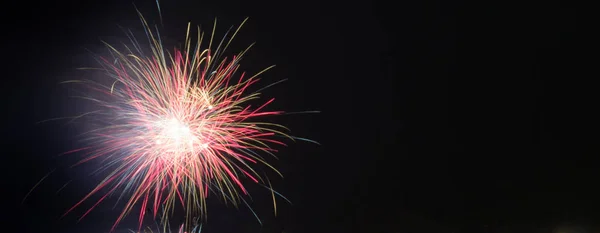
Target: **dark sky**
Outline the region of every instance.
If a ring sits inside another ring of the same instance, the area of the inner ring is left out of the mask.
[[[293,143],[279,153],[280,160],[270,161],[284,173],[285,179],[275,181],[275,188],[293,201],[292,205],[279,203],[279,216],[273,218],[268,193],[256,188],[254,208],[265,219],[262,228],[247,210],[224,207],[216,201],[209,206],[208,233],[299,232],[551,232],[558,227],[590,229],[599,216],[597,145],[591,125],[596,104],[594,87],[583,79],[587,65],[582,50],[585,46],[579,41],[575,7],[559,1],[519,4],[503,3],[474,5],[459,1],[399,1],[395,3],[379,3],[368,1],[165,1],[161,3],[164,28],[161,32],[172,46],[183,39],[187,21],[209,27],[216,16],[219,20],[217,33],[250,17],[234,44],[233,51],[256,41],[256,45],[247,55],[240,68],[252,72],[276,63],[276,69],[262,76],[265,84],[288,77],[287,82],[263,93],[277,98],[272,107],[289,111],[319,110],[323,113],[285,116],[278,120],[290,127],[294,135],[315,140],[323,144]],[[81,209],[59,220],[60,215],[92,188],[99,179],[88,176],[96,164],[74,169],[67,168],[77,157],[56,157],[61,153],[78,147],[76,134],[85,126],[58,122],[34,124],[40,120],[72,114],[88,107],[68,98],[68,89],[58,84],[62,80],[82,77],[77,68],[97,65],[86,50],[104,52],[100,40],[114,43],[126,39],[119,27],[141,29],[132,1],[20,1],[3,7],[3,33],[2,130],[3,155],[1,161],[3,208],[1,219],[3,232],[92,233],[108,231],[118,209],[111,210],[112,199],[78,224]],[[158,19],[154,1],[139,0],[134,3],[152,22]],[[22,199],[36,182],[55,167],[55,172],[22,204]],[[135,227],[137,219],[131,216],[120,227]],[[74,180],[59,193],[55,192],[70,180]]]

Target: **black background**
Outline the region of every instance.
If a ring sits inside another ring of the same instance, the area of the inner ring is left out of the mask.
[[[317,140],[322,146],[299,142],[280,149],[279,160],[270,161],[286,175],[275,182],[276,189],[293,201],[292,205],[279,201],[279,216],[273,217],[269,193],[256,188],[254,207],[264,220],[262,228],[247,210],[211,204],[205,232],[551,232],[560,228],[580,228],[592,233],[599,205],[596,185],[598,160],[591,129],[595,104],[594,88],[585,78],[584,47],[578,37],[577,12],[574,6],[558,1],[513,4],[501,2],[476,5],[458,1],[402,1],[391,3],[307,0],[302,1],[162,1],[161,5],[165,43],[174,46],[184,38],[187,21],[211,28],[214,17],[218,18],[218,34],[250,17],[230,51],[238,51],[256,40],[256,45],[242,62],[242,69],[254,72],[275,63],[277,67],[263,76],[263,86],[286,77],[290,80],[263,93],[276,98],[273,108],[289,111],[320,110],[320,114],[288,115],[276,120],[292,128],[293,135]],[[88,175],[94,164],[76,170],[64,165],[77,160],[73,157],[56,157],[61,153],[78,147],[77,134],[84,126],[62,122],[34,123],[41,120],[73,114],[90,107],[69,98],[69,91],[60,81],[83,76],[76,68],[97,65],[86,49],[99,53],[104,51],[100,39],[116,44],[126,38],[119,25],[143,34],[132,1],[23,1],[3,7],[2,122],[2,228],[15,232],[107,232],[120,209],[110,210],[115,200],[110,200],[77,224],[77,219],[94,200],[60,220],[59,216],[91,189],[98,180]],[[158,22],[156,2],[139,0],[134,3],[151,22]],[[55,167],[54,172],[22,203],[31,187]],[[137,219],[131,215],[119,228],[135,228]],[[70,180],[74,180],[57,195],[56,191]]]

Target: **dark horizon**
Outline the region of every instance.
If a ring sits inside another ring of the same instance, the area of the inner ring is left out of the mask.
[[[274,64],[276,68],[263,75],[259,87],[284,79],[288,81],[264,91],[263,95],[276,98],[271,108],[292,112],[317,110],[321,113],[280,116],[272,119],[289,127],[294,135],[317,141],[320,145],[303,142],[288,142],[271,162],[283,173],[284,179],[274,178],[274,188],[291,200],[292,204],[278,200],[278,216],[273,216],[270,193],[262,188],[253,187],[254,208],[263,219],[262,228],[249,210],[224,207],[216,198],[211,200],[204,232],[234,233],[364,232],[554,232],[561,227],[591,232],[597,229],[599,191],[593,185],[598,176],[595,142],[590,136],[594,98],[593,86],[574,78],[585,75],[582,52],[584,45],[579,41],[575,7],[560,1],[514,5],[472,5],[459,1],[407,1],[387,4],[373,1],[343,2],[308,1],[293,3],[270,1],[161,1],[162,24],[160,31],[170,49],[184,41],[187,22],[209,30],[217,18],[217,35],[249,18],[229,49],[232,55],[256,41],[239,68],[252,74]],[[81,124],[66,125],[59,121],[36,124],[40,120],[71,115],[90,106],[69,98],[70,88],[58,83],[86,75],[76,68],[97,66],[90,53],[106,53],[101,40],[116,44],[128,39],[120,27],[131,29],[137,35],[144,36],[135,7],[152,23],[160,23],[155,1],[112,1],[78,2],[18,2],[17,6],[5,7],[12,15],[5,15],[4,46],[6,72],[2,92],[5,102],[2,132],[5,155],[1,159],[6,208],[2,213],[3,228],[20,232],[66,233],[103,233],[109,231],[120,209],[111,210],[117,198],[111,198],[77,224],[77,219],[87,208],[81,208],[61,219],[61,215],[93,188],[98,178],[88,176],[95,163],[73,169],[67,168],[82,155],[56,156],[80,146],[77,135],[86,126]],[[29,190],[45,175],[54,169],[53,173],[21,204]],[[124,228],[137,228],[137,218],[133,213],[120,226]],[[89,207],[98,199],[91,198],[84,206]],[[69,181],[69,185],[56,194]]]

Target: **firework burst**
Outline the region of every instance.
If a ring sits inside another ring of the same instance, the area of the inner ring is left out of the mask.
[[[277,171],[258,154],[273,154],[276,150],[269,145],[282,144],[279,138],[295,139],[282,132],[286,130],[283,126],[259,121],[262,117],[277,115],[283,112],[263,110],[273,99],[266,100],[255,106],[250,105],[250,101],[257,101],[260,93],[247,91],[259,80],[255,77],[270,67],[251,77],[238,72],[240,61],[247,49],[229,59],[222,56],[244,22],[228,37],[224,37],[214,49],[213,37],[215,32],[216,20],[206,49],[201,49],[204,36],[199,27],[196,35],[191,37],[189,23],[183,49],[166,50],[157,31],[152,29],[140,14],[150,45],[145,51],[132,34],[128,35],[131,42],[123,51],[106,44],[113,58],[98,58],[110,82],[86,80],[68,81],[83,83],[100,97],[85,97],[100,107],[98,111],[94,111],[95,119],[102,119],[104,126],[92,130],[86,134],[92,141],[92,147],[83,148],[76,151],[87,150],[86,157],[80,163],[99,158],[108,174],[88,195],[69,209],[68,213],[101,190],[107,190],[88,211],[83,214],[82,218],[107,197],[118,190],[125,201],[122,213],[118,216],[113,228],[133,209],[139,207],[140,211],[139,219],[140,228],[145,215],[151,214],[155,217],[160,214],[163,222],[178,203],[184,208],[187,216],[206,216],[206,198],[212,193],[235,205],[246,202],[243,197],[248,194],[242,180],[247,179],[270,189],[275,200],[275,193],[270,187],[269,181],[253,169],[254,164],[261,163]],[[150,50],[149,56],[144,55]]]

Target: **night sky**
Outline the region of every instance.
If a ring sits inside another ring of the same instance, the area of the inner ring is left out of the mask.
[[[584,46],[579,40],[575,7],[558,0],[526,4],[498,3],[474,5],[459,1],[403,1],[377,3],[370,1],[162,1],[161,3],[164,43],[172,48],[184,39],[187,22],[211,28],[214,18],[218,18],[218,34],[250,17],[231,48],[232,54],[257,41],[240,65],[251,74],[275,63],[276,68],[262,76],[262,86],[288,78],[289,80],[262,93],[276,98],[272,108],[291,112],[317,110],[322,113],[279,116],[274,121],[287,125],[295,136],[313,139],[322,145],[299,142],[280,148],[279,160],[270,160],[286,177],[274,181],[275,188],[292,201],[291,205],[280,200],[278,217],[273,217],[270,193],[260,188],[251,188],[254,200],[252,206],[263,219],[262,228],[248,210],[224,206],[211,198],[206,233],[255,233],[361,232],[368,233],[429,232],[551,232],[560,228],[593,230],[595,220],[600,220],[597,181],[600,174],[596,134],[591,125],[597,92],[587,79]],[[101,39],[114,44],[127,39],[119,26],[143,33],[132,1],[19,1],[3,6],[3,19],[2,126],[1,187],[2,195],[1,232],[90,233],[107,233],[121,208],[112,209],[116,199],[110,199],[77,224],[77,218],[97,199],[91,199],[81,208],[61,219],[61,215],[94,187],[101,177],[90,176],[98,161],[74,168],[68,167],[79,159],[78,155],[57,156],[80,146],[77,134],[85,130],[85,125],[58,121],[35,124],[40,120],[71,115],[90,109],[91,105],[69,98],[73,91],[59,81],[86,77],[75,68],[97,66],[88,50],[100,54],[105,52]],[[150,0],[136,0],[135,5],[152,22],[158,22],[156,3]],[[137,219],[134,213],[120,225],[120,230],[136,227]],[[45,175],[54,169],[53,173],[22,203],[29,190]]]

